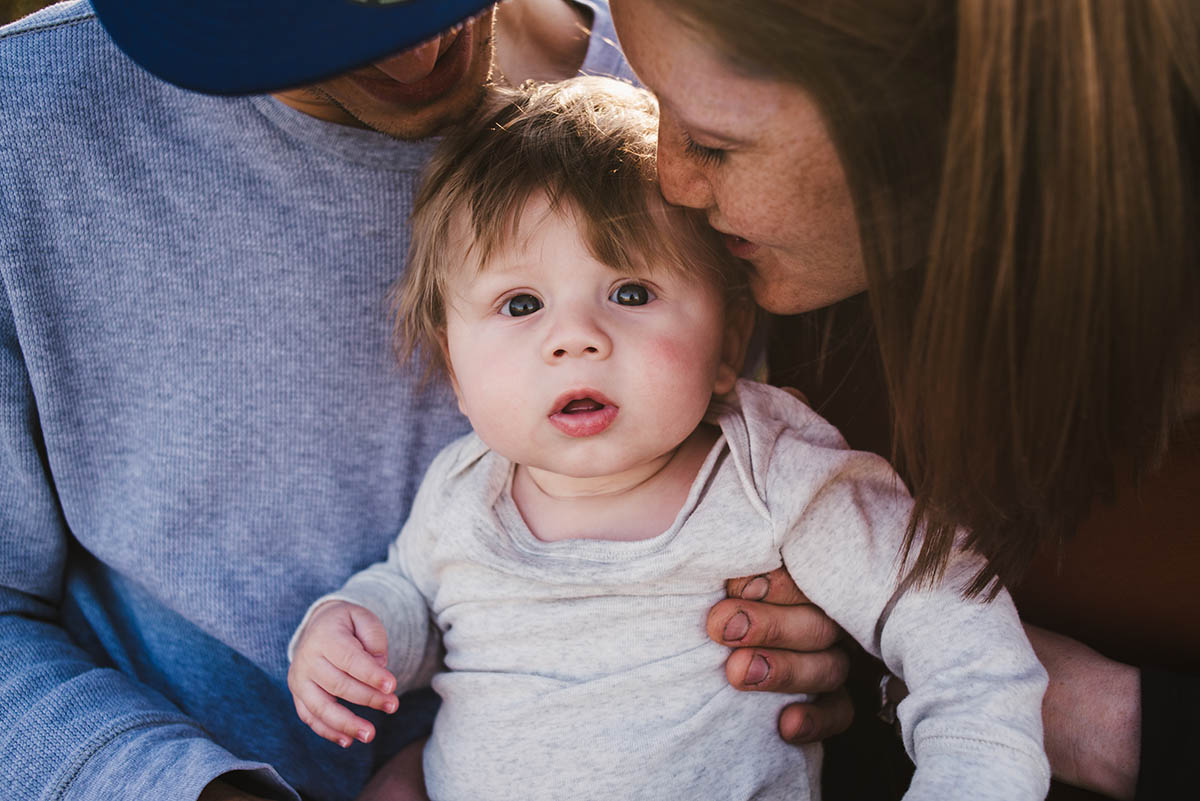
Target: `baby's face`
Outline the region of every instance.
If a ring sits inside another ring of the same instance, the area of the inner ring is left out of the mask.
[[[518,235],[479,272],[464,268],[451,278],[447,287],[447,349],[460,406],[487,445],[516,463],[571,477],[614,476],[648,463],[678,446],[700,423],[713,393],[729,391],[737,377],[735,348],[727,347],[725,299],[710,282],[664,266],[631,277],[596,260],[589,252],[572,217],[549,212],[545,198],[533,198],[522,213]]]

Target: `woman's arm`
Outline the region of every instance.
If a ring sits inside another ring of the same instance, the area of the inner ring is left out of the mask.
[[[1140,755],[1141,720],[1140,673],[1137,668],[1110,660],[1076,640],[1027,624],[1025,629],[1038,657],[1049,673],[1050,681],[1043,705],[1046,749],[1055,779],[1125,801],[1134,798]]]

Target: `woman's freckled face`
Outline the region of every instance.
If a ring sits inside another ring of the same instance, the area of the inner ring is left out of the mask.
[[[711,225],[725,234],[733,252],[752,263],[751,285],[759,305],[775,313],[798,313],[826,306],[867,289],[854,209],[844,172],[818,109],[808,94],[792,83],[744,76],[727,65],[700,33],[651,0],[611,0],[612,12],[622,47],[642,82],[658,96],[661,110],[658,165],[663,194],[670,202],[706,210]]]

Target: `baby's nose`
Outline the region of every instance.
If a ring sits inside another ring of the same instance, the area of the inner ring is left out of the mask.
[[[547,339],[545,349],[545,359],[551,363],[574,357],[600,359],[609,357],[612,347],[611,340],[600,327],[589,321],[576,320],[557,327]]]

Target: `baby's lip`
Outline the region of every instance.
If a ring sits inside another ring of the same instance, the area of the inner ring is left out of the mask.
[[[594,411],[604,407],[617,407],[614,403],[599,391],[589,388],[581,388],[562,393],[554,402],[550,411],[549,415],[566,414],[587,411]]]
[[[549,423],[565,435],[574,438],[587,438],[601,434],[613,424],[619,413],[618,407],[602,394],[589,388],[584,388],[564,393],[558,397],[548,416]]]

